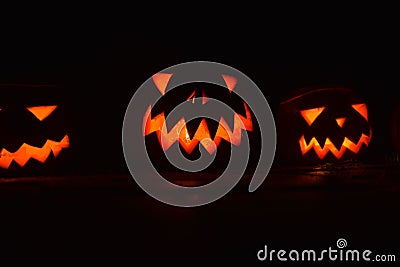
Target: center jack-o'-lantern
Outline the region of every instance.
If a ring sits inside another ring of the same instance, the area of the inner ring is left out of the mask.
[[[38,174],[52,166],[56,160],[70,145],[70,141],[68,133],[68,128],[69,122],[65,114],[64,106],[60,99],[62,95],[62,90],[54,86],[47,85],[17,84],[0,84],[2,95],[0,99],[0,122],[1,126],[0,135],[0,173],[4,176],[12,176]]]
[[[165,153],[173,146],[178,146],[185,157],[190,160],[196,160],[200,155],[200,145],[209,155],[216,154],[215,159],[208,169],[218,174],[217,170],[223,170],[230,157],[231,146],[241,146],[243,130],[251,134],[254,128],[251,110],[245,102],[233,92],[237,81],[235,77],[227,75],[221,75],[221,79],[225,82],[226,88],[218,85],[201,82],[194,82],[178,86],[165,94],[165,89],[173,75],[168,73],[159,73],[152,76],[152,80],[161,97],[155,105],[149,104],[147,111],[143,119],[143,134],[146,140],[146,148],[153,163],[160,171],[167,170],[177,170],[166,160]],[[218,100],[230,107],[230,111],[223,111],[215,117],[219,117],[218,121],[200,116],[188,121],[185,116],[189,113],[200,114],[202,110],[209,109],[210,99]],[[171,119],[168,116],[172,110],[182,103],[186,105],[186,113],[178,115]],[[214,144],[209,144],[211,139]]]
[[[277,125],[278,137],[278,156],[280,161],[286,163],[308,163],[313,164],[353,160],[359,160],[361,156],[368,147],[370,143],[372,135],[372,131],[369,119],[367,104],[356,92],[348,88],[342,87],[323,87],[319,88],[303,88],[295,91],[281,102],[279,106]]]

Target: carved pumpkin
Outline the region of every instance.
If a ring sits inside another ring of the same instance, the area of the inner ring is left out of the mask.
[[[279,136],[278,145],[279,157],[284,162],[300,162],[315,163],[334,162],[342,160],[357,159],[369,145],[372,135],[371,126],[369,122],[367,105],[365,101],[351,89],[343,87],[311,88],[299,89],[282,101],[279,106],[278,119],[278,128]]]
[[[35,169],[39,168],[43,169],[46,164],[59,156],[63,150],[70,146],[69,138],[67,129],[68,122],[65,117],[62,104],[57,99],[59,94],[62,95],[62,91],[58,88],[47,85],[33,85],[1,84],[2,96],[0,100],[0,124],[2,125],[0,133],[0,169],[8,175],[19,173],[26,175],[31,173]],[[26,172],[20,171],[27,168]]]
[[[178,145],[186,158],[193,160],[197,159],[200,154],[199,146],[201,145],[209,155],[217,153],[224,156],[217,158],[214,164],[221,166],[221,162],[229,159],[229,148],[231,144],[235,146],[240,146],[242,138],[242,131],[246,131],[253,132],[253,127],[252,114],[247,104],[234,94],[234,89],[236,85],[236,78],[228,75],[220,75],[226,84],[227,88],[212,84],[195,82],[179,86],[165,94],[165,89],[169,81],[173,75],[168,73],[160,73],[153,75],[152,79],[158,91],[157,94],[163,95],[155,105],[149,104],[148,108],[143,120],[143,134],[146,138],[147,146],[150,156],[157,165],[165,168],[165,160],[162,152],[168,150],[174,145]],[[228,112],[223,112],[219,115],[220,119],[217,121],[201,117],[201,111],[208,108],[210,98],[220,100],[234,110],[233,114]],[[171,119],[166,119],[172,110],[181,103],[185,103],[185,113]],[[197,118],[190,121],[186,121],[185,114],[189,113],[194,114]]]

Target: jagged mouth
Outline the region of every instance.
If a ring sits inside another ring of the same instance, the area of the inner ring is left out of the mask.
[[[234,114],[233,130],[231,129],[225,119],[221,116],[217,130],[213,138],[210,133],[206,120],[202,119],[195,132],[194,136],[190,138],[185,118],[183,117],[168,131],[166,124],[166,119],[164,113],[162,113],[151,119],[151,106],[149,106],[145,114],[143,122],[143,137],[154,132],[156,133],[160,144],[164,151],[168,150],[175,142],[179,142],[182,148],[189,154],[193,151],[196,146],[200,143],[206,150],[210,154],[214,153],[222,140],[223,139],[238,147],[241,144],[242,130],[253,131],[253,126],[250,111],[246,103],[244,105],[246,116],[243,116],[237,113]]]
[[[36,147],[25,143],[21,145],[19,149],[14,152],[10,152],[4,148],[0,151],[0,168],[8,169],[12,162],[16,162],[19,166],[24,167],[27,162],[31,159],[34,159],[42,163],[46,162],[51,152],[56,158],[64,148],[69,148],[70,144],[68,135],[67,134],[59,141],[54,141],[48,139],[42,147]]]
[[[356,154],[358,153],[363,145],[368,146],[370,142],[372,134],[371,129],[369,135],[362,134],[357,143],[353,142],[349,139],[346,136],[339,150],[328,137],[325,141],[322,147],[314,136],[307,145],[307,143],[303,134],[299,140],[299,144],[303,156],[304,155],[313,148],[319,158],[322,159],[326,156],[328,152],[331,152],[338,160],[344,155],[347,150],[349,150]]]

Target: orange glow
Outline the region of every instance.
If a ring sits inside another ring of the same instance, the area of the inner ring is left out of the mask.
[[[304,135],[299,139],[300,148],[303,156],[311,149],[314,148],[315,153],[317,154],[320,159],[323,159],[329,151],[338,159],[342,157],[346,150],[348,149],[354,153],[358,153],[364,143],[368,148],[372,134],[371,130],[369,136],[362,134],[362,135],[357,143],[353,143],[352,141],[345,137],[343,142],[339,150],[336,148],[329,138],[326,138],[325,142],[322,148],[314,136],[307,145]]]
[[[368,112],[366,104],[355,104],[351,106],[361,115],[368,121]]]
[[[225,82],[230,93],[231,92],[232,92],[235,87],[237,83],[237,79],[234,77],[227,75],[221,75]]]
[[[165,93],[165,91],[169,81],[172,76],[172,74],[164,73],[157,73],[152,76],[153,81],[157,88],[161,93],[163,96]]]
[[[341,127],[343,127],[344,123],[346,119],[347,118],[337,118],[336,120],[337,124]]]
[[[68,135],[65,135],[63,139],[59,142],[50,140],[47,140],[41,148],[32,146],[25,143],[21,145],[21,147],[16,151],[12,153],[3,148],[0,153],[0,168],[8,169],[13,160],[22,167],[28,162],[28,160],[32,158],[40,162],[44,163],[52,152],[55,157],[59,155],[62,149],[67,148],[70,146]]]
[[[185,151],[190,154],[197,145],[200,142],[207,151],[210,154],[214,153],[222,139],[224,139],[236,146],[240,145],[241,141],[242,130],[253,131],[253,127],[251,115],[248,106],[244,103],[246,113],[246,117],[243,116],[236,113],[234,115],[234,124],[233,131],[231,130],[225,120],[221,117],[214,139],[212,141],[206,120],[202,119],[192,139],[190,139],[188,131],[186,127],[186,122],[184,118],[180,119],[168,133],[168,131],[166,126],[164,113],[158,115],[154,118],[151,118],[151,106],[149,106],[145,114],[143,124],[143,135],[145,136],[153,132],[156,132],[159,141],[165,151],[169,149],[177,140]]]
[[[300,111],[301,114],[308,124],[309,125],[311,125],[315,120],[321,113],[325,108],[326,107],[318,107],[320,108],[316,108],[305,110]]]
[[[27,108],[35,117],[41,121],[42,121],[50,115],[57,107],[56,105],[51,105],[53,106],[41,106],[29,107]]]
[[[191,100],[193,104],[195,100],[195,91],[193,91],[189,97],[188,96],[187,101],[190,101]]]
[[[205,93],[204,92],[203,90],[202,92],[202,103],[203,105],[207,103],[209,99]]]

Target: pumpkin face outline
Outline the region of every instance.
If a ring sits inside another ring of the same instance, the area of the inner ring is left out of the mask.
[[[358,158],[369,145],[372,137],[372,128],[369,120],[367,103],[354,91],[346,87],[320,87],[316,88],[302,88],[293,92],[294,93],[280,103],[279,115],[281,140],[280,142],[281,150],[280,155],[284,161],[316,163],[335,162],[345,160]]]
[[[70,139],[68,131],[69,127],[69,122],[66,118],[63,102],[57,99],[57,93],[63,93],[61,89],[53,85],[19,84],[0,84],[0,86],[4,91],[3,96],[0,100],[0,121],[3,126],[0,136],[0,168],[1,172],[8,176],[29,175],[39,173],[35,170],[45,170],[52,165],[52,161],[60,156],[63,150],[70,147]]]
[[[255,160],[249,160],[248,169],[256,168],[260,148],[257,143],[261,135],[252,110],[249,108],[247,116],[246,113],[245,102],[235,90],[242,90],[240,80],[235,79],[234,74],[224,75],[222,71],[212,74],[218,82],[209,82],[195,79],[182,83],[177,82],[181,79],[178,73],[171,72],[174,74],[169,76],[170,80],[163,85],[168,89],[164,95],[163,90],[157,87],[154,78],[157,74],[149,77],[149,102],[144,105],[142,114],[151,107],[150,118],[153,119],[164,112],[168,133],[184,117],[189,118],[186,124],[189,136],[185,134],[173,139],[173,143],[170,147],[171,151],[178,149],[186,160],[196,161],[202,157],[209,159],[210,165],[199,173],[207,173],[206,177],[217,177],[223,173],[234,153],[243,149],[241,142],[248,141],[251,148],[250,158]],[[140,135],[144,137],[146,152],[154,167],[166,177],[173,173],[190,174],[171,163],[168,157],[169,150],[164,150],[156,131],[145,135],[146,116],[142,116],[143,131]],[[221,137],[217,138],[219,142],[216,146],[213,139],[217,132],[223,125],[233,133],[231,141],[226,134],[226,139]],[[252,131],[243,129],[245,124],[241,122],[243,128],[238,126],[240,116],[251,119]],[[188,137],[188,144],[195,136],[197,131],[199,133],[191,145],[187,144],[188,153],[178,140]],[[206,138],[199,134],[205,127],[206,126],[211,137],[210,139]],[[179,105],[183,105],[181,111],[170,113]],[[220,109],[217,101],[221,102],[229,109]],[[215,108],[219,110],[212,113],[208,112]],[[208,115],[201,114],[212,114],[213,119],[208,118]],[[194,90],[195,101],[191,98]],[[191,115],[184,114],[187,110]],[[170,177],[172,182],[177,179]],[[235,117],[236,119],[236,132],[235,129]],[[208,141],[212,142],[209,146]]]
[[[184,150],[187,154],[191,154],[196,147],[201,144],[209,154],[215,153],[217,148],[222,140],[229,142],[234,145],[239,146],[241,142],[242,130],[253,131],[253,125],[252,116],[249,108],[245,102],[243,102],[244,115],[235,112],[232,117],[232,122],[229,124],[224,116],[221,117],[214,135],[209,128],[209,121],[203,118],[197,124],[191,132],[183,115],[179,120],[174,122],[167,128],[166,113],[162,111],[155,115],[152,115],[153,111],[152,105],[149,106],[143,118],[143,137],[155,132],[159,143],[164,151],[168,150],[173,144],[178,143]],[[153,81],[159,91],[164,97],[165,89],[172,74],[166,73],[158,73],[152,76]],[[208,102],[208,96],[203,89],[197,98],[197,91],[195,88],[185,100],[195,105],[195,99],[199,99],[201,105],[206,106]],[[235,77],[221,74],[221,76],[225,82],[229,93],[232,93],[237,82]]]

